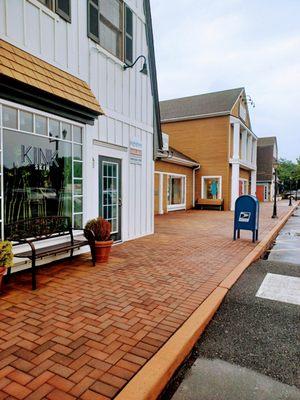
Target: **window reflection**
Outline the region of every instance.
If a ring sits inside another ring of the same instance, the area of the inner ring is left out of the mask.
[[[23,219],[40,216],[72,216],[72,147],[71,143],[63,142],[49,138],[45,138],[17,132],[4,130],[3,132],[4,154],[4,184],[5,206],[5,223],[7,224]]]

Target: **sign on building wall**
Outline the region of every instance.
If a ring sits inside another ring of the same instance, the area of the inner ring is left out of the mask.
[[[163,147],[163,149],[162,147],[163,151],[168,151],[169,149],[169,135],[165,133],[162,133]]]
[[[138,165],[142,165],[142,144],[141,140],[137,138],[134,138],[130,140],[130,155],[129,153],[130,159],[130,163],[133,164]]]
[[[245,121],[246,119],[246,107],[243,107],[245,106],[241,103],[240,102],[240,107],[239,112],[241,119]]]

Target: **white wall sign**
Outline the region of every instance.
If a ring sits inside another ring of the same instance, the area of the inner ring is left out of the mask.
[[[163,149],[162,147],[163,151],[168,151],[169,149],[169,135],[165,133],[162,133],[163,147]]]
[[[246,119],[246,108],[241,102],[240,105],[239,112],[241,119],[245,121]]]
[[[134,138],[130,140],[130,162],[131,164],[142,165],[142,144],[141,140],[137,138]]]

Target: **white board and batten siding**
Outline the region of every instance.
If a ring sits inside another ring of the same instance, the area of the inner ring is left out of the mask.
[[[140,73],[140,66],[124,71],[122,62],[87,37],[87,0],[72,0],[72,21],[68,23],[36,0],[0,0],[0,37],[18,47],[86,81],[97,98],[105,114],[96,120],[94,126],[87,126],[85,130],[85,191],[89,193],[85,198],[84,211],[85,219],[98,216],[98,155],[116,156],[123,159],[122,167],[123,171],[122,188],[123,201],[122,240],[128,240],[153,232],[153,110],[150,78]],[[143,53],[147,58],[148,54],[146,39],[143,0],[126,0],[127,5],[133,10],[133,58]],[[142,143],[142,165],[130,163],[129,158],[130,141],[136,138]]]

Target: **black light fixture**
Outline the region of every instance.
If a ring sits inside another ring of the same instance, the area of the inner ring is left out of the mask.
[[[277,169],[279,164],[278,163],[276,159],[273,164],[274,172],[274,191],[273,208],[273,213],[272,218],[278,218],[277,213],[277,190],[278,186],[277,177]]]
[[[143,59],[144,60],[141,71],[140,72],[145,75],[148,75],[148,70],[146,57],[143,55],[141,55],[136,58],[136,60],[131,64],[129,64],[125,63],[124,68],[123,66],[124,70],[125,70],[129,68],[133,68],[135,64],[136,64],[139,59]]]

